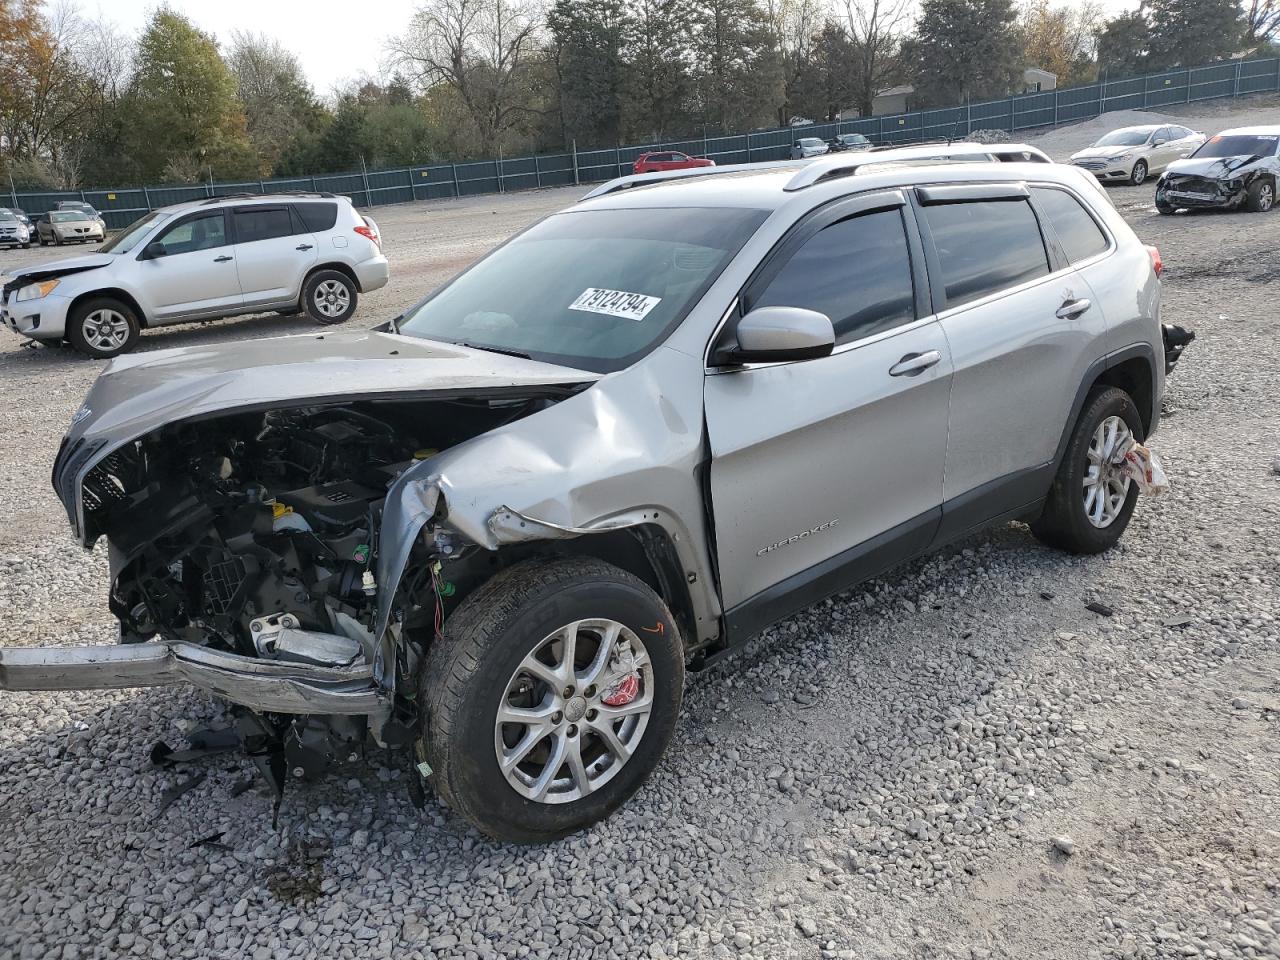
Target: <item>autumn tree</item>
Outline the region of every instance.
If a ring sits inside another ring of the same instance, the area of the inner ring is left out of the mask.
[[[1079,4],[1054,6],[1047,0],[1033,0],[1022,11],[1018,25],[1022,34],[1025,64],[1052,72],[1058,77],[1058,86],[1068,86],[1091,82],[1096,72],[1095,53],[1097,42],[1096,35],[1101,23],[1101,5],[1093,0],[1084,0]]]

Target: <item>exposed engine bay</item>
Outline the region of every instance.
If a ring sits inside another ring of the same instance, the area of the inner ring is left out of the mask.
[[[447,447],[524,416],[552,401],[523,398],[498,400],[472,399],[418,403],[368,402],[246,413],[168,427],[114,452],[86,477],[83,491],[87,520],[109,537],[113,577],[111,604],[126,643],[161,639],[193,643],[244,655],[342,665],[370,649],[377,584],[374,575],[382,502],[390,485],[408,467]],[[282,627],[293,639],[310,632],[310,643],[279,643]],[[346,646],[323,635],[351,640]]]

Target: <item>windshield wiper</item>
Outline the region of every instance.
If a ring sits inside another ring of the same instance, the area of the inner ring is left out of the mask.
[[[531,359],[529,354],[513,350],[506,349],[494,346],[490,346],[475,344],[463,341],[458,341],[457,345],[479,350],[496,353],[526,360]]]

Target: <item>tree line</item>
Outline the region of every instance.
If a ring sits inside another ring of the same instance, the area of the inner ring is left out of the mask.
[[[309,84],[296,55],[275,39],[237,31],[222,45],[179,13],[161,5],[135,37],[64,4],[47,12],[37,0],[0,0],[0,175],[20,188],[226,180],[375,168],[723,135],[785,125],[797,117],[819,121],[870,115],[879,92],[909,84],[911,109],[999,98],[1020,90],[1024,68],[1039,67],[1057,75],[1059,86],[1123,77],[1242,55],[1270,56],[1280,23],[1278,0],[1146,0],[1137,11],[1107,20],[1095,0],[1057,4],[1048,0],[838,0],[422,0],[403,29],[388,39],[379,77],[362,76],[322,96]]]

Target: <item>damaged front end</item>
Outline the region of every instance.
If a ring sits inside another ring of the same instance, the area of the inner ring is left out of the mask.
[[[236,402],[219,412],[165,422],[120,443],[126,405],[115,418],[96,386],[57,458],[52,481],[84,546],[107,538],[111,573],[109,607],[120,623],[121,646],[0,649],[0,690],[109,689],[189,682],[234,705],[237,731],[278,790],[287,771],[300,778],[321,773],[334,761],[357,755],[368,734],[381,746],[406,746],[416,734],[412,688],[398,695],[434,632],[440,597],[417,526],[384,529],[384,501],[398,477],[450,447],[546,408],[577,391],[581,383],[557,384],[543,371],[483,388],[469,376],[466,387],[387,397],[372,389],[351,400],[320,397],[263,407]],[[379,559],[384,548],[410,569],[393,568]],[[155,395],[175,389],[168,376],[155,380]]]

